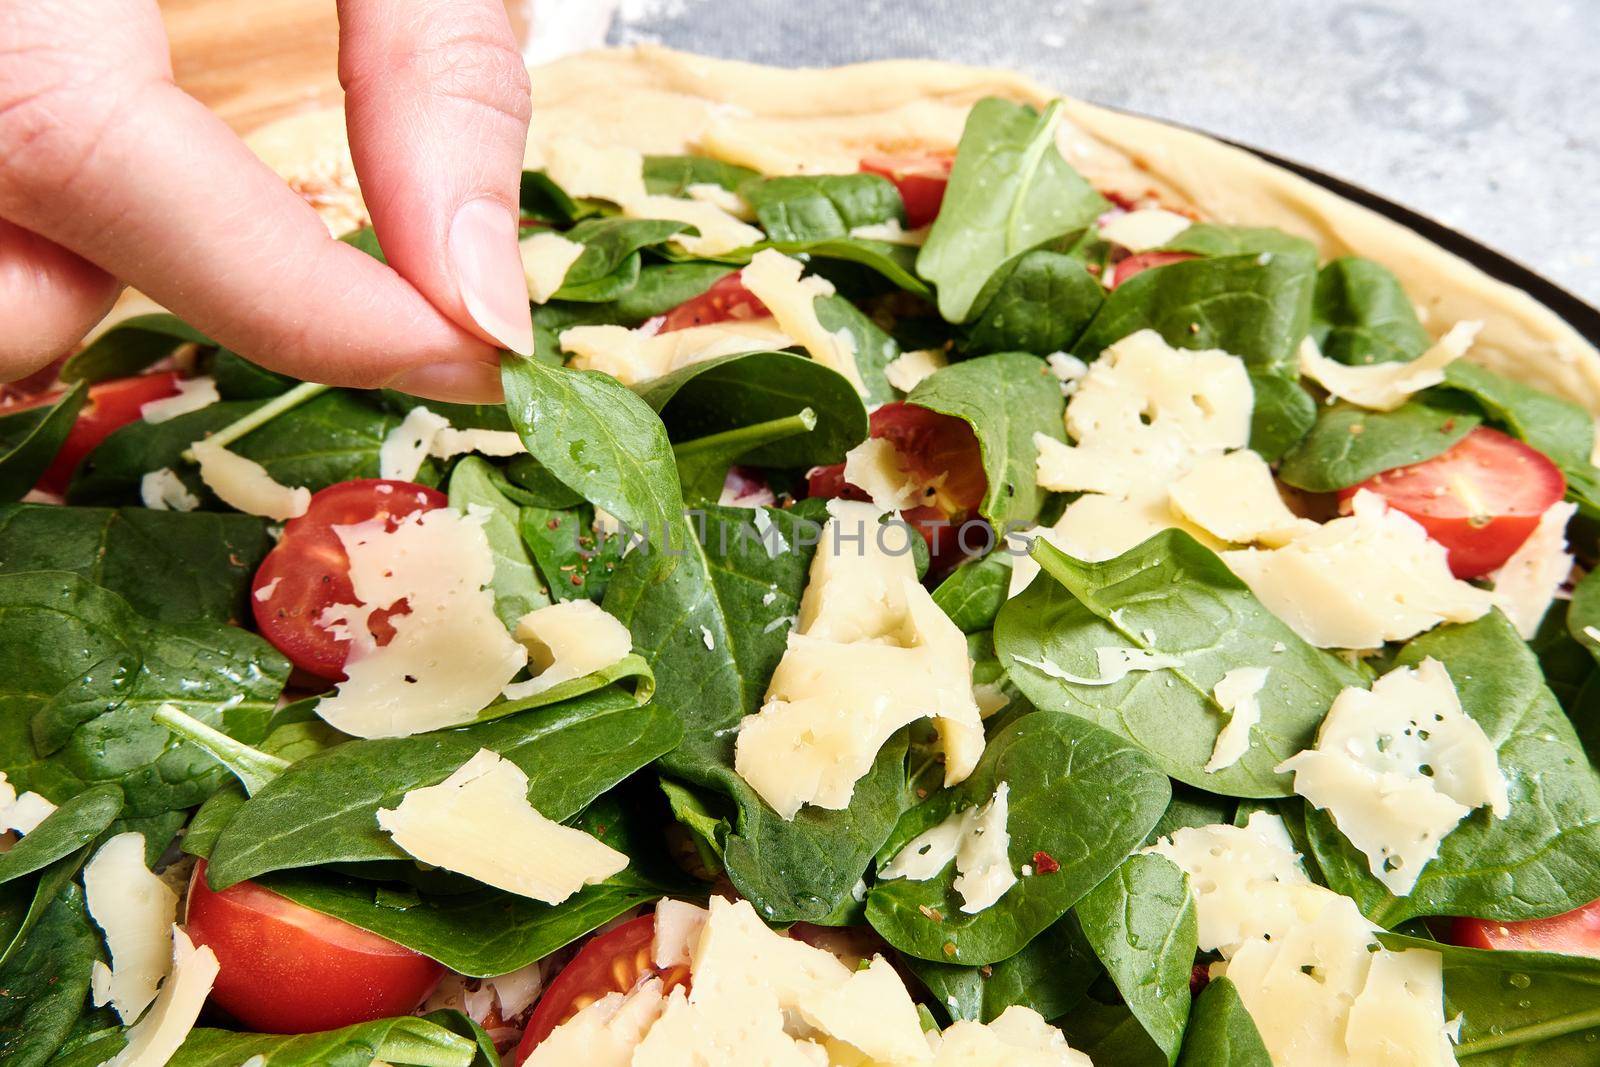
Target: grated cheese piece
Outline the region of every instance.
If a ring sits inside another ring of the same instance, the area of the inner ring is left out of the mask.
[[[1229,718],[1217,738],[1210,758],[1204,769],[1206,773],[1213,773],[1233,765],[1249,750],[1249,732],[1260,720],[1259,694],[1265,688],[1269,668],[1247,667],[1229,670],[1213,687],[1213,697]]]
[[[822,325],[815,309],[815,298],[834,294],[834,287],[824,279],[814,275],[803,279],[801,262],[771,248],[757,253],[740,273],[741,282],[773,315],[780,329],[794,338],[814,360],[841,374],[863,395],[866,391],[857,366],[853,339],[847,331],[830,332]]]
[[[632,651],[631,634],[623,624],[592,601],[574,600],[545,606],[525,615],[517,622],[516,639],[528,649],[532,679],[507,685],[503,694],[510,700],[519,700],[536,695],[564,682],[587,676],[617,663]]]
[[[1165,246],[1194,223],[1186,216],[1159,208],[1141,208],[1112,216],[1098,224],[1100,238],[1136,253]]]
[[[691,255],[708,257],[722,255],[757,244],[766,238],[761,230],[744,222],[716,204],[707,201],[663,196],[646,196],[622,205],[627,216],[638,218],[664,219],[686,223],[698,230],[698,235],[678,234],[672,240]]]
[[[903,352],[885,367],[884,376],[895,389],[908,393],[918,384],[949,364],[945,352],[941,349],[918,349]]]
[[[176,381],[177,394],[144,403],[139,410],[141,418],[145,423],[159,424],[185,414],[200,410],[220,401],[214,377],[203,375]]]
[[[110,1004],[125,1024],[133,1024],[156,997],[158,985],[170,973],[172,945],[171,931],[177,915],[178,895],[145,865],[145,841],[143,833],[129,832],[116,835],[100,847],[84,868],[83,880],[88,911],[105,935],[112,966],[97,960],[93,966],[93,1002],[97,1007]]]
[[[11,830],[23,835],[31,833],[56,810],[56,806],[46,798],[36,792],[26,791],[19,795],[6,778],[4,773],[0,771],[0,833]]]
[[[540,231],[519,241],[519,250],[530,302],[539,305],[547,303],[561,288],[570,269],[584,253],[585,246],[552,231]]]
[[[1198,459],[1190,470],[1170,486],[1170,504],[1177,515],[1222,541],[1240,544],[1261,543],[1275,548],[1316,527],[1315,523],[1296,516],[1285,506],[1269,467],[1259,454],[1246,448],[1227,453],[1215,453]]]
[[[750,206],[740,194],[715,183],[690,183],[683,188],[689,199],[713,205],[741,222],[753,222],[756,216]]]
[[[493,457],[507,457],[525,454],[528,449],[517,432],[482,429],[457,429],[447,426],[436,432],[429,448],[429,454],[437,458],[451,458],[459,454],[472,453]]]
[[[1371,873],[1397,896],[1407,896],[1444,839],[1473,808],[1487,805],[1498,819],[1509,815],[1508,787],[1493,746],[1480,725],[1462,710],[1456,689],[1444,665],[1429,657],[1416,668],[1396,668],[1377,680],[1370,690],[1348,687],[1338,695],[1320,729],[1315,747],[1290,756],[1277,770],[1295,772],[1294,790],[1317,808],[1328,811],[1342,834],[1367,857]]]
[[[739,353],[782,350],[796,343],[772,318],[737,319],[662,333],[648,324],[635,330],[613,325],[575,326],[561,332],[558,340],[563,351],[572,354],[571,366],[577,369],[601,371],[630,386],[653,380],[690,364]]]
[[[899,452],[890,440],[879,437],[869,437],[846,453],[844,471],[845,480],[868,494],[874,506],[884,511],[897,511],[912,507],[921,502],[924,493],[917,478],[907,472],[901,465]]]
[[[1444,368],[1467,353],[1483,326],[1482,322],[1460,322],[1414,361],[1345,365],[1322,355],[1315,341],[1310,338],[1303,340],[1299,353],[1301,373],[1315,381],[1333,396],[1372,410],[1389,411],[1399,407],[1413,394],[1444,381]]]
[[[664,970],[672,967],[689,965],[694,947],[698,942],[708,916],[707,910],[691,903],[665,898],[656,906],[652,958],[657,968]]]
[[[651,977],[626,993],[610,992],[585,1006],[569,1020],[559,1025],[538,1045],[524,1062],[523,1067],[570,1067],[576,1063],[587,1067],[633,1067],[635,1050],[661,1015],[667,1000],[662,995],[663,983],[659,977]]]
[[[169,510],[187,512],[198,509],[201,502],[187,487],[174,470],[165,467],[145,473],[141,478],[140,489],[141,500],[145,507],[154,510]]]
[[[1064,395],[1072,395],[1089,370],[1089,365],[1081,359],[1066,352],[1058,351],[1045,356],[1048,368],[1061,384]]]
[[[382,519],[334,529],[349,558],[351,581],[358,604],[330,606],[317,622],[325,628],[339,627],[352,641],[345,665],[346,680],[316,705],[318,715],[339,730],[362,738],[405,736],[469,722],[498,695],[527,661],[527,650],[513,639],[496,615],[490,588],[495,563],[482,527],[484,515],[462,515],[450,508],[408,514],[390,530]],[[377,646],[367,626],[373,612],[391,607],[405,599],[410,611],[389,617],[395,635],[387,645]]]
[[[529,158],[529,169],[539,168],[570,197],[600,199],[621,205],[644,198],[647,194],[643,178],[643,155],[638,151],[625,145],[590,142],[578,137],[557,137],[544,144],[543,159]],[[537,151],[537,144],[530,144],[530,157]]]
[[[409,410],[402,421],[387,433],[379,449],[379,477],[388,480],[414,481],[439,432],[449,427],[449,420],[420,405]]]
[[[937,876],[954,860],[958,874],[953,887],[963,899],[960,911],[969,914],[981,913],[1001,898],[1018,880],[1011,867],[1008,852],[1010,838],[1007,828],[1009,788],[1001,781],[989,802],[956,812],[909,842],[879,872],[879,879],[906,878],[913,881],[925,881]]]
[[[208,946],[196,947],[186,933],[174,925],[171,929],[171,965],[168,976],[148,1013],[128,1031],[126,1046],[109,1062],[108,1067],[165,1067],[193,1029],[219,971],[216,956]]]
[[[615,875],[627,866],[628,858],[585,832],[551,821],[527,801],[528,778],[519,766],[484,748],[438,785],[409,790],[395,809],[379,809],[376,822],[405,852],[423,863],[453,871],[502,890],[553,905],[561,903],[580,889]]]
[[[1557,593],[1572,573],[1573,557],[1567,549],[1566,528],[1578,509],[1575,504],[1558,501],[1542,514],[1534,531],[1492,577],[1494,602],[1512,622],[1524,640],[1532,640]]]
[[[203,481],[220,500],[239,511],[282,521],[303,515],[310,503],[311,491],[304,487],[287,487],[275,481],[263,466],[223,447],[202,440],[190,445]]]

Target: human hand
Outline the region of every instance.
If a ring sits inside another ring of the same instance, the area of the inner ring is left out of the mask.
[[[330,237],[320,218],[216,117],[174,85],[166,38],[155,0],[0,0],[0,381],[22,377],[65,353],[108,310],[122,283],[132,284],[221,344],[269,368],[312,381],[352,387],[389,386],[440,400],[483,402],[499,398],[497,350],[532,351],[532,326],[517,245],[518,190],[530,107],[528,79],[500,0],[339,0],[340,66],[352,152],[366,205],[390,266]]]

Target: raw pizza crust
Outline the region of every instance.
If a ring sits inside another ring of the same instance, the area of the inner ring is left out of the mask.
[[[1041,106],[1059,95],[1015,73],[923,60],[882,61],[829,69],[781,69],[644,46],[579,54],[533,70],[533,118],[527,157],[529,168],[541,165],[547,145],[559,137],[628,145],[647,153],[709,155],[771,174],[853,172],[863,155],[955,149],[970,106],[988,95]],[[1600,353],[1563,319],[1522,291],[1501,282],[1401,225],[1257,157],[1197,133],[1068,99],[1058,143],[1067,160],[1098,188],[1137,198],[1153,194],[1167,207],[1186,208],[1215,223],[1275,227],[1312,240],[1324,259],[1354,254],[1380,261],[1397,275],[1431,333],[1441,335],[1459,320],[1482,319],[1486,325],[1469,357],[1472,361],[1600,412]],[[316,205],[333,230],[348,230],[365,218],[339,111],[327,111],[281,120],[252,134],[251,147]]]

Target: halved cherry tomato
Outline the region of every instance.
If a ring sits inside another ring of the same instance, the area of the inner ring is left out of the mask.
[[[250,881],[242,882],[218,893],[205,884],[205,862],[198,863],[190,882],[185,921],[190,938],[214,951],[220,968],[210,995],[212,1002],[250,1030],[277,1033],[318,1032],[412,1012],[445,973],[441,964],[377,935],[298,904]]]
[[[392,530],[397,520],[411,513],[446,507],[449,502],[442,492],[406,481],[362,479],[335,484],[314,494],[305,514],[288,522],[278,545],[266,556],[253,579],[251,604],[260,632],[298,668],[323,679],[342,680],[350,643],[317,623],[324,610],[332,605],[356,603],[347,554],[333,528],[384,517]],[[405,611],[404,602],[373,614],[369,627],[379,646],[388,643],[394,632],[387,619]]]
[[[1566,482],[1560,470],[1541,452],[1499,431],[1479,426],[1441,455],[1421,463],[1384,472],[1339,494],[1342,503],[1364,488],[1380,494],[1392,506],[1419,522],[1433,538],[1447,549],[1452,572],[1460,579],[1480,578],[1499,568],[1533,532],[1542,513],[1564,496]]]
[[[1452,921],[1450,941],[1460,946],[1489,949],[1550,952],[1583,956],[1600,957],[1600,899],[1567,913],[1544,919],[1504,922],[1471,918],[1457,918]]]
[[[937,493],[931,504],[904,510],[902,517],[917,528],[929,545],[935,570],[958,561],[962,555],[958,525],[971,518],[987,492],[987,481],[976,436],[966,421],[906,402],[894,402],[879,406],[870,416],[870,437],[889,439],[899,454],[903,469],[923,483],[937,486]],[[808,475],[808,494],[813,497],[867,500],[867,495],[844,479],[844,463],[813,469]]]
[[[736,319],[755,319],[768,317],[770,312],[755,295],[743,286],[740,273],[735,272],[719,280],[704,293],[668,311],[659,332],[667,332]]]
[[[1114,289],[1136,275],[1150,269],[1196,258],[1194,254],[1183,252],[1163,252],[1157,251],[1138,253],[1125,258],[1113,265],[1110,289]]]
[[[569,1020],[585,1007],[612,992],[626,993],[647,978],[658,976],[663,980],[663,994],[678,986],[688,986],[690,979],[688,968],[679,966],[663,971],[654,966],[652,951],[655,931],[654,914],[648,914],[629,921],[589,941],[558,975],[541,996],[511,1062],[520,1065],[557,1026]]]
[[[114,431],[141,418],[141,409],[144,404],[178,394],[178,374],[171,370],[132,377],[108,380],[90,386],[85,402],[57,455],[38,482],[38,488],[57,494],[63,493],[79,463]],[[1,414],[54,404],[62,394],[62,390],[50,389],[31,396],[12,394],[12,401],[0,408]]]
[[[937,216],[947,189],[954,158],[949,155],[919,155],[915,156],[875,156],[860,160],[860,171],[884,176],[896,186],[904,203],[907,228],[916,229],[931,223]]]

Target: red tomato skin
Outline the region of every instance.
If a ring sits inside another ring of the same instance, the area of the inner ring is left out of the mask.
[[[314,494],[305,514],[288,522],[278,545],[269,552],[254,576],[250,604],[260,632],[300,670],[323,680],[342,681],[349,642],[338,639],[316,623],[325,608],[335,604],[356,602],[349,574],[349,560],[333,527],[385,517],[392,521],[414,512],[446,507],[449,499],[438,491],[412,482],[361,479],[335,484]],[[394,636],[387,618],[401,611],[401,606],[373,615],[371,628],[380,645]]]
[[[319,1032],[412,1012],[432,990],[444,973],[443,965],[377,935],[301,906],[247,880],[218,893],[206,885],[202,860],[191,878],[185,918],[186,931],[196,944],[209,947],[217,957],[220,970],[210,995],[211,1002],[252,1031],[288,1034]]]
[[[655,975],[662,976],[664,994],[677,986],[689,986],[688,968],[675,967],[663,973],[653,964],[654,914],[650,913],[631,920],[590,940],[562,970],[540,996],[523,1036],[509,1062],[514,1065],[521,1065],[552,1031],[584,1007],[610,992],[628,992],[642,980]]]
[[[1112,269],[1111,289],[1114,289],[1140,273],[1150,269],[1196,258],[1194,254],[1183,252],[1163,252],[1158,251],[1139,253],[1126,257],[1115,264]]]
[[[770,317],[770,312],[762,302],[742,284],[740,272],[734,272],[717,281],[703,294],[679,305],[666,313],[659,331],[663,333],[737,319],[749,320]]]
[[[945,196],[954,159],[950,155],[880,156],[864,158],[860,163],[861,172],[880,175],[896,185],[904,204],[907,228],[917,229],[932,223],[938,214]]]
[[[1572,911],[1549,918],[1508,922],[1459,917],[1452,920],[1449,941],[1460,946],[1485,949],[1552,952],[1579,956],[1600,957],[1600,899]]]
[[[1446,548],[1452,573],[1462,580],[1481,578],[1500,568],[1534,531],[1543,512],[1565,495],[1565,478],[1557,467],[1539,451],[1497,430],[1479,426],[1439,457],[1382,473],[1338,494],[1342,505],[1362,489],[1371,490],[1422,525],[1432,538]],[[1458,491],[1450,491],[1452,485],[1469,485],[1480,504],[1476,506]]]
[[[84,403],[60,450],[37,484],[38,489],[59,495],[63,494],[80,462],[114,431],[141,418],[143,404],[178,394],[179,375],[171,370],[108,380],[90,386]],[[7,392],[8,403],[0,404],[0,414],[54,404],[64,392],[60,389],[52,388],[29,395],[18,384]]]

